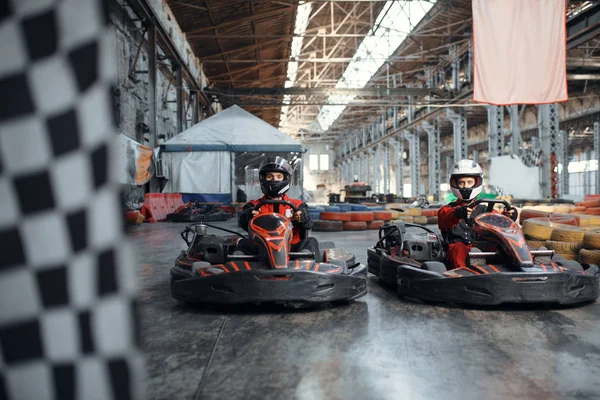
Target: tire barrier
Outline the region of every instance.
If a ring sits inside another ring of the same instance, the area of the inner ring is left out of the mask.
[[[343,222],[343,230],[346,231],[362,231],[367,229],[367,222],[351,221],[346,221],[348,222]]]
[[[397,218],[397,220],[409,223],[414,223],[414,217],[410,216],[401,216]]]
[[[579,252],[583,247],[583,242],[566,242],[549,240],[545,242],[545,247],[549,249],[553,250],[558,254],[564,255],[569,254],[575,256],[577,256]]]
[[[540,240],[526,240],[527,245],[535,249],[537,249],[540,247],[545,246],[546,241]]]
[[[550,221],[534,218],[530,218],[523,222],[522,229],[525,236],[530,239],[543,240],[550,240],[553,231],[556,224]]]
[[[366,205],[356,204],[351,204],[351,211],[368,211],[368,207]]]
[[[343,222],[339,221],[318,220],[313,222],[313,225],[312,230],[315,231],[332,232],[336,232],[343,231]]]
[[[370,211],[384,211],[385,209],[385,207],[383,206],[369,206],[368,209]]]
[[[377,230],[386,223],[382,220],[373,220],[367,224],[367,229],[373,230]]]
[[[591,215],[600,215],[600,207],[590,207],[586,209],[586,213],[590,214]]]
[[[341,212],[348,212],[352,210],[352,205],[348,203],[336,203],[332,205],[339,208]]]
[[[320,211],[313,211],[309,210],[309,214],[311,218],[313,221],[320,220]]]
[[[437,225],[438,223],[438,217],[436,216],[432,217],[427,217],[427,224],[430,225],[432,224]]]
[[[552,231],[550,239],[551,241],[562,242],[582,242],[584,238],[585,231],[578,227],[568,226],[562,226],[560,227],[555,227]]]
[[[596,230],[598,231],[589,231],[585,232],[583,239],[583,244],[586,249],[596,249],[600,250],[600,230]]]
[[[582,249],[579,253],[579,255],[578,259],[580,263],[600,265],[600,249]]]
[[[324,210],[328,212],[339,212],[341,211],[339,207],[335,206],[328,206],[324,207]]]
[[[370,222],[374,220],[374,213],[369,211],[354,211],[346,214],[349,215],[351,219],[350,218],[351,221],[362,222]]]
[[[428,217],[437,217],[439,209],[424,209],[421,211],[423,216]]]
[[[415,216],[414,215],[413,220],[415,224],[425,225],[429,222],[427,222],[428,218],[424,216]]]
[[[320,220],[339,221],[351,221],[351,215],[350,213],[340,212],[324,211],[320,213]]]
[[[388,221],[392,220],[392,213],[389,211],[374,211],[373,214],[374,220],[379,220]]]

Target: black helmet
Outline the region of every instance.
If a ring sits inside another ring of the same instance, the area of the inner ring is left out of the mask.
[[[283,195],[290,189],[290,180],[292,173],[291,167],[287,160],[281,157],[270,157],[262,162],[259,169],[259,179],[262,192],[269,197],[278,197]],[[273,180],[269,181],[266,180],[266,174],[269,172],[278,172],[284,174],[284,179],[281,181],[277,181]]]

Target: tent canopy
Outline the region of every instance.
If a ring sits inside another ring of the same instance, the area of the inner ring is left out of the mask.
[[[303,152],[304,150],[301,144],[264,121],[236,105],[233,106],[193,126],[165,142],[160,149],[165,152],[226,151],[233,152]]]

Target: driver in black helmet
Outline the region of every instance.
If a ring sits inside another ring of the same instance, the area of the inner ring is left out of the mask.
[[[290,251],[298,252],[306,249],[319,255],[318,243],[315,238],[306,237],[306,232],[312,228],[312,222],[307,205],[302,200],[289,198],[286,194],[290,187],[292,171],[290,164],[283,157],[271,157],[261,163],[259,171],[259,180],[264,197],[256,200],[252,200],[245,204],[239,219],[239,226],[247,232],[249,222],[254,216],[260,213],[276,213],[287,216],[291,221],[293,228],[293,234]],[[266,204],[260,207],[259,211],[254,210],[255,206],[263,200],[282,200],[287,201],[295,205],[298,211],[294,212],[291,207],[281,204]],[[255,251],[254,246],[249,240],[242,239],[237,245],[245,251]]]

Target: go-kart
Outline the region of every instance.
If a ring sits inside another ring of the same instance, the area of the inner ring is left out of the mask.
[[[355,299],[367,294],[367,267],[355,261],[354,255],[341,248],[335,248],[333,243],[321,243],[318,255],[308,251],[291,252],[292,226],[289,219],[277,213],[262,213],[253,217],[248,224],[249,238],[257,249],[256,254],[245,254],[238,245],[239,240],[246,237],[234,231],[202,223],[188,225],[180,234],[188,246],[177,258],[171,272],[171,293],[175,299],[186,302],[221,304],[276,302],[291,306],[298,306]],[[279,200],[263,200],[254,207],[257,212],[264,204],[280,204],[290,206],[296,213],[297,207],[290,202]],[[207,225],[233,234],[228,236],[207,235]]]
[[[450,269],[446,256],[444,238],[427,228],[419,225],[399,223],[387,224],[380,228],[378,241],[374,247],[368,249],[368,270],[379,277],[380,283],[394,286],[400,295],[427,301],[437,301],[477,305],[495,305],[503,303],[547,303],[574,304],[594,301],[600,296],[600,278],[598,266],[567,260],[557,260],[553,251],[542,248],[532,251],[526,244],[521,228],[508,217],[492,211],[495,204],[503,204],[506,209],[514,208],[504,200],[481,199],[471,203],[469,207],[474,208],[483,203],[487,203],[486,211],[466,221],[479,236],[480,241],[474,242],[468,257],[467,268]],[[406,231],[406,227],[417,228],[425,232],[410,233]]]

